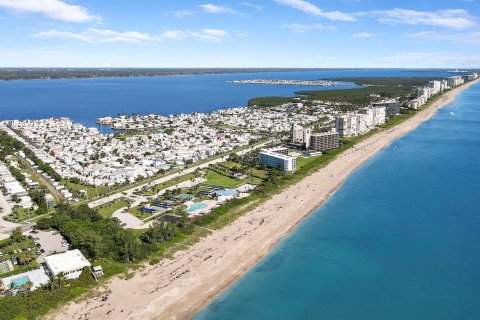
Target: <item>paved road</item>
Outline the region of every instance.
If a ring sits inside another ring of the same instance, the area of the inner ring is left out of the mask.
[[[19,226],[21,225],[4,220],[3,218],[8,215],[12,213],[12,206],[7,200],[5,196],[0,192],[0,208],[2,208],[2,211],[0,213],[0,240],[3,240],[9,237],[12,230]]]
[[[146,229],[152,224],[153,220],[146,223],[126,211],[127,207],[123,207],[116,211],[112,214],[112,217],[118,218],[121,222],[126,224],[125,229]],[[162,190],[152,197],[157,197],[163,194],[168,190],[179,188],[188,188],[201,183],[206,180],[202,178],[197,178],[192,181],[185,181],[178,184]],[[134,201],[131,205],[132,208],[138,206],[143,202],[147,202],[149,200],[143,196],[137,196]]]
[[[226,155],[226,156],[219,158],[185,169],[181,171],[155,180],[121,192],[90,202],[88,205],[90,208],[94,208],[106,203],[125,197],[135,197],[134,192],[139,190],[146,186],[152,186],[160,184],[169,181],[173,179],[187,174],[192,173],[198,169],[205,168],[212,164],[214,164],[226,161],[230,155]],[[264,146],[270,143],[270,141],[236,152],[239,156],[247,153],[253,150]]]
[[[28,161],[27,161],[19,156],[18,155],[17,160],[27,167],[28,167],[30,172],[39,180],[39,182],[47,188],[51,194],[61,201],[65,200],[64,196],[57,190],[53,186],[50,182],[50,181],[46,179],[33,168]]]

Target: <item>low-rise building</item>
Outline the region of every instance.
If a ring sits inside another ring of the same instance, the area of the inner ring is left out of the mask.
[[[88,267],[92,267],[90,263],[81,252],[81,251],[77,249],[75,250],[67,251],[63,253],[49,256],[45,257],[46,266],[51,276],[55,277],[61,274],[67,279],[77,279],[82,274],[83,268]]]

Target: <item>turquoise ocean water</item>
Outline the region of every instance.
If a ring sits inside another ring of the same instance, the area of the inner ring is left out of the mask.
[[[452,105],[441,109],[433,119],[424,123],[415,131],[394,142],[354,173],[328,202],[308,218],[266,258],[227,291],[196,316],[194,320],[237,319],[359,319],[480,319],[480,85],[476,85],[460,94]]]

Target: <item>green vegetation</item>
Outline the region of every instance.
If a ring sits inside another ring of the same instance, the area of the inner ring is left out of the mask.
[[[45,172],[53,178],[59,182],[62,178],[55,172],[53,168],[48,165],[43,163],[34,153],[21,142],[7,134],[6,132],[0,130],[0,160],[4,161],[6,156],[11,155],[19,151],[23,151],[27,157],[33,161],[38,167],[41,171]]]
[[[251,106],[255,106],[265,108],[274,107],[283,104],[296,101],[292,98],[278,97],[272,96],[268,96],[270,97],[259,97],[251,99],[248,101],[248,105]]]
[[[238,179],[231,178],[225,175],[219,173],[212,170],[208,170],[206,177],[205,175],[206,180],[204,183],[208,185],[214,185],[223,187],[228,188],[235,188],[243,184],[248,183],[257,184],[261,183],[261,179],[253,177],[252,178]]]
[[[142,194],[146,196],[151,196],[156,194],[162,190],[173,186],[182,182],[183,182],[197,178],[197,174],[193,173],[188,173],[190,174],[183,175],[179,177],[176,177],[172,179],[162,183],[156,185],[152,187],[145,186],[143,189]]]
[[[140,210],[143,206],[144,205],[139,205],[141,206],[134,207],[128,210],[128,212],[142,221],[152,217],[152,214],[140,211]]]
[[[109,192],[110,188],[107,186],[97,186],[97,187],[81,183],[78,179],[71,179],[69,180],[62,180],[62,184],[66,186],[69,191],[76,197],[80,199],[91,199],[99,196],[105,195]]]
[[[108,214],[116,204],[106,207],[102,215],[84,204],[76,207],[61,204],[51,218],[44,218],[37,223],[41,229],[56,228],[71,242],[74,247],[79,249],[96,264],[103,265],[106,280],[112,275],[124,273],[126,278],[131,277],[132,273],[127,269],[142,261],[148,260],[153,265],[164,258],[171,258],[176,251],[185,249],[210,233],[207,229],[194,227],[184,215],[177,223],[164,222],[154,223],[148,230],[123,230],[115,219],[107,219]],[[392,119],[379,129],[360,137],[342,140],[342,148],[326,151],[323,155],[302,159],[298,164],[296,174],[286,174],[278,170],[268,170],[259,166],[255,156],[241,158],[232,154],[230,161],[221,165],[217,169],[228,174],[224,175],[209,168],[206,176],[207,184],[223,185],[227,187],[234,187],[242,182],[227,176],[233,171],[243,170],[244,165],[257,166],[253,169],[246,170],[245,173],[254,176],[260,184],[250,196],[240,199],[234,199],[213,210],[209,214],[196,219],[195,225],[212,229],[219,229],[266,201],[276,194],[328,164],[340,154],[380,130],[386,130],[413,116],[417,112],[413,111]],[[61,304],[77,297],[95,285],[85,271],[80,281],[61,285],[56,281],[49,287],[30,293],[26,292],[14,297],[9,296],[0,301],[0,320],[20,318],[35,319]],[[436,96],[425,107],[434,102],[440,96]]]
[[[10,238],[2,241],[0,241],[0,252],[2,253],[2,257],[3,261],[15,259],[18,264],[13,265],[14,269],[10,272],[2,274],[0,274],[0,277],[6,277],[28,271],[37,268],[38,266],[35,260],[36,260],[37,256],[36,252],[37,248],[34,244],[32,240],[23,235],[20,227],[15,229],[14,229]]]
[[[72,281],[67,281],[60,277],[55,279],[48,285],[42,288],[32,292],[26,290],[16,295],[12,295],[7,290],[6,296],[0,299],[0,320],[23,319],[36,319],[62,304],[78,297],[90,288],[94,286],[95,282],[88,268],[83,270],[79,279]]]
[[[332,161],[340,154],[351,148],[356,144],[379,132],[381,130],[387,130],[401,123],[414,116],[418,111],[412,110],[392,118],[379,128],[361,136],[342,140],[342,145],[340,148],[326,151],[320,156],[314,156],[307,158],[301,158],[297,160],[297,171],[293,174],[285,174],[276,170],[272,170],[268,171],[267,179],[248,197],[241,199],[234,199],[219,207],[214,209],[207,215],[201,217],[194,222],[195,224],[212,229],[219,229],[231,223],[239,217],[269,199],[275,194],[279,193],[289,186],[300,181],[305,177],[312,174]],[[438,94],[430,99],[421,109],[422,110],[428,107],[440,98],[443,94]]]
[[[129,203],[128,201],[124,200],[119,200],[104,206],[100,207],[97,212],[105,218],[110,218],[113,213],[118,210],[124,207],[128,207]]]
[[[367,105],[372,100],[370,95],[379,95],[383,97],[387,97],[392,98],[408,96],[413,93],[415,87],[424,85],[434,78],[338,78],[333,80],[351,82],[367,87],[348,89],[297,91],[295,94],[306,100],[316,100],[336,102],[347,103],[359,106]],[[272,97],[260,97],[249,100],[249,106],[268,107],[274,107],[286,103],[295,101],[294,98]]]
[[[371,77],[367,78],[337,78],[327,79],[330,80],[335,81],[352,82],[358,85],[367,86],[410,86],[408,87],[417,86],[424,86],[430,81],[434,80],[438,80],[438,78],[423,78],[414,77],[410,78],[392,77]]]

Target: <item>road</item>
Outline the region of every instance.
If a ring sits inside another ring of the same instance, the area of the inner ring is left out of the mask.
[[[88,205],[90,208],[94,208],[109,202],[125,197],[136,197],[133,193],[141,189],[146,186],[152,187],[159,184],[169,181],[173,179],[187,174],[192,173],[198,169],[206,168],[210,165],[226,161],[230,155],[225,155],[224,157],[218,158],[190,167],[179,172],[174,173],[140,185],[124,191],[111,195],[105,197],[100,199],[89,202]],[[249,148],[236,152],[239,156],[247,153],[255,149],[260,148],[272,142],[268,141],[263,143],[255,145]]]
[[[45,186],[52,195],[56,198],[61,201],[65,201],[65,199],[63,195],[51,184],[49,180],[46,179],[40,174],[31,166],[29,162],[19,156],[17,156],[17,160],[24,166],[28,168],[28,172],[35,176],[35,177],[40,183],[41,184]]]
[[[0,191],[0,206],[2,210],[0,213],[0,240],[3,240],[9,238],[12,231],[16,228],[21,226],[24,233],[30,231],[32,228],[32,224],[19,224],[7,221],[2,218],[8,215],[12,212],[12,207],[3,194]]]
[[[126,211],[127,207],[123,207],[116,211],[111,216],[117,218],[123,223],[127,225],[123,226],[127,229],[145,229],[149,227],[152,223],[155,220],[153,219],[146,223],[134,216],[130,213]],[[206,180],[202,178],[197,178],[192,181],[185,181],[175,185],[167,188],[160,191],[156,194],[148,197],[149,198],[154,198],[164,194],[167,190],[171,190],[179,188],[189,188],[193,186],[204,182]],[[129,206],[132,208],[140,205],[141,203],[148,202],[147,197],[143,196],[135,196],[135,201]]]

